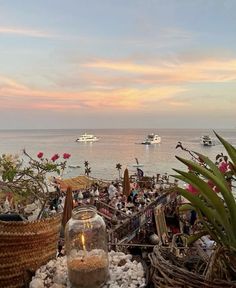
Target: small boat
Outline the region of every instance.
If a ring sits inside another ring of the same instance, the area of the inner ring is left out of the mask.
[[[77,138],[76,142],[95,142],[99,140],[100,139],[95,136],[91,134],[83,133],[85,134],[80,135],[78,139]]]
[[[142,144],[146,145],[157,144],[161,143],[161,137],[158,135],[153,133],[148,135],[147,135],[146,139],[140,144]]]
[[[68,165],[68,167],[73,169],[80,168],[82,167],[78,165]]]
[[[215,145],[214,140],[212,140],[212,138],[208,135],[203,135],[202,137],[201,135],[200,142],[201,144],[205,146],[211,146]]]
[[[131,166],[138,168],[141,167],[145,166],[143,165],[145,164],[140,164],[138,160],[138,158],[135,158],[136,163]]]
[[[143,164],[133,164],[132,166],[136,168],[143,167],[145,165]]]

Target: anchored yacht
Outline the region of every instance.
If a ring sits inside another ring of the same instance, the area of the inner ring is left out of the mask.
[[[201,135],[200,142],[201,144],[205,146],[211,146],[215,145],[214,140],[212,140],[212,138],[208,135],[203,135],[202,137]]]
[[[94,135],[85,133],[85,134],[80,135],[78,139],[77,138],[76,142],[95,142],[99,140],[100,139],[95,136]]]
[[[150,145],[153,144],[157,144],[161,143],[161,137],[158,135],[153,133],[148,135],[147,135],[146,139],[140,144]]]

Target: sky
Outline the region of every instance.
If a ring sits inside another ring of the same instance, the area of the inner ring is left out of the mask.
[[[57,0],[16,0],[6,1],[0,0],[0,129],[97,128],[235,128],[236,112],[236,0],[231,0]]]

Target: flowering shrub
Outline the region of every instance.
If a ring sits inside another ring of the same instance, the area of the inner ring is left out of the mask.
[[[216,135],[225,148],[230,158],[222,154],[217,155],[215,163],[205,156],[199,153],[190,151],[186,149],[182,149],[189,152],[193,159],[189,160],[178,157],[176,158],[188,167],[188,172],[174,169],[179,175],[174,176],[188,184],[186,189],[178,188],[179,193],[191,202],[192,208],[198,213],[198,217],[202,222],[204,229],[198,236],[202,236],[202,233],[208,234],[218,243],[222,246],[226,247],[231,250],[236,254],[236,202],[235,197],[232,191],[232,183],[235,179],[236,173],[236,149],[229,143],[217,134]]]
[[[187,150],[179,144],[177,146],[190,153],[192,160],[188,160],[183,158],[178,157],[176,158],[188,167],[188,172],[174,169],[178,174],[174,176],[188,184],[186,189],[178,187],[178,192],[192,204],[189,207],[197,212],[199,224],[201,222],[200,230],[189,237],[189,243],[193,242],[204,235],[210,235],[211,239],[217,243],[217,247],[212,258],[212,263],[208,265],[213,277],[222,277],[222,279],[236,279],[236,203],[235,195],[232,190],[236,187],[231,184],[236,178],[236,148],[221,137],[215,133],[217,137],[223,145],[227,152],[229,157],[222,154],[217,155],[215,163],[205,156],[199,153]]]
[[[31,200],[38,199],[41,203],[44,206],[48,198],[49,191],[48,184],[48,178],[49,174],[56,174],[60,175],[66,167],[67,160],[69,159],[71,155],[67,153],[63,153],[62,161],[56,161],[61,157],[57,154],[53,155],[50,159],[44,157],[44,152],[38,152],[37,159],[32,158],[24,149],[23,151],[24,158],[23,156],[22,160],[18,155],[10,155],[4,154],[0,156],[0,176],[2,181],[0,181],[0,190],[4,192],[12,192],[13,194],[17,194],[26,198],[30,201]]]

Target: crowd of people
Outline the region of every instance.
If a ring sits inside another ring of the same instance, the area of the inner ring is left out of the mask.
[[[144,185],[138,181],[130,181],[130,190],[128,194],[123,193],[123,182],[118,180],[101,185],[97,183],[92,184],[89,188],[73,191],[73,206],[74,208],[81,205],[90,204],[94,205],[94,200],[99,200],[104,202],[115,209],[123,212],[129,215],[142,209],[157,198],[161,194],[163,189],[167,188],[170,184],[168,175],[165,173],[163,176],[154,178],[149,178],[153,180],[147,184],[149,185]],[[7,213],[13,210],[24,215],[28,219],[34,220],[40,210],[40,203],[37,202],[23,206],[21,204],[15,205],[12,196],[7,195],[6,199],[0,205],[0,213]],[[66,192],[61,191],[60,187],[57,184],[56,191],[51,193],[51,196],[46,206],[45,204],[43,214],[48,215],[62,212],[65,204]]]

